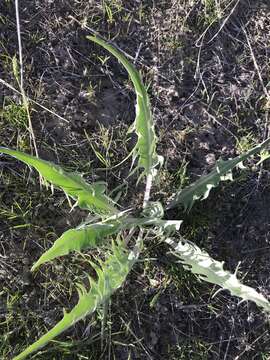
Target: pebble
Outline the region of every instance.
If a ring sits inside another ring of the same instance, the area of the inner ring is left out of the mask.
[[[216,158],[214,153],[210,153],[206,155],[205,159],[207,164],[212,166],[213,165],[216,163]]]

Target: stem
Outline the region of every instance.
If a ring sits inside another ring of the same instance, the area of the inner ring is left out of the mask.
[[[30,136],[30,140],[32,137],[32,140],[36,156],[38,159],[38,151],[34,132],[31,119],[28,100],[24,89],[23,66],[22,44],[21,37],[20,21],[19,8],[18,0],[15,0],[16,25],[17,30],[18,46],[19,53],[20,75],[20,81],[18,81],[22,97],[22,99],[23,105],[26,110],[28,119],[28,123]]]
[[[143,203],[143,207],[144,209],[147,205],[149,201],[153,178],[152,174],[148,174],[147,177]],[[143,242],[143,237],[144,229],[142,228],[141,227],[134,247],[133,252],[136,259],[138,259],[138,258],[140,254]]]
[[[21,91],[23,88],[23,65],[22,50],[21,33],[20,28],[20,24],[19,9],[18,0],[15,0],[15,4],[16,20],[17,34],[19,53],[20,72],[20,83],[19,83]]]
[[[152,174],[148,174],[147,176],[146,183],[145,194],[144,192],[143,208],[145,208],[146,207],[149,201],[150,197],[151,188],[152,186],[153,176]]]

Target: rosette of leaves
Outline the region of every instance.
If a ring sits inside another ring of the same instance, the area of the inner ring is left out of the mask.
[[[73,206],[78,206],[94,214],[97,222],[86,222],[74,229],[67,230],[36,262],[32,267],[32,271],[37,271],[41,265],[58,257],[66,255],[74,251],[82,251],[86,249],[96,248],[105,243],[110,245],[109,256],[98,264],[92,264],[97,276],[93,280],[89,275],[89,288],[87,289],[82,285],[78,285],[79,300],[76,306],[69,312],[65,312],[62,319],[50,330],[39,339],[14,358],[14,360],[20,360],[37,351],[78,321],[91,314],[101,305],[106,303],[111,296],[123,283],[139,257],[144,245],[143,239],[151,229],[169,245],[173,253],[178,256],[185,269],[197,275],[200,279],[216,285],[245,301],[254,301],[261,309],[270,313],[270,304],[268,300],[254,289],[241,283],[235,275],[223,269],[223,263],[214,260],[207,252],[200,249],[197,245],[187,242],[172,240],[179,238],[178,233],[182,220],[163,220],[164,211],[163,206],[160,202],[150,202],[150,194],[152,182],[156,174],[160,158],[156,151],[157,138],[155,131],[148,94],[139,72],[127,59],[122,53],[110,44],[97,37],[87,37],[114,55],[126,69],[134,86],[136,97],[136,116],[132,129],[137,134],[137,140],[133,153],[133,160],[136,164],[135,170],[142,171],[138,179],[146,178],[146,184],[144,201],[141,213],[135,218],[130,210],[120,211],[117,204],[107,196],[106,184],[98,182],[89,184],[80,175],[64,171],[60,166],[18,151],[0,147],[0,152],[12,156],[37,170],[46,183],[61,189],[76,202]],[[227,161],[219,160],[210,173],[173,195],[167,206],[167,210],[176,206],[183,206],[185,210],[190,210],[196,200],[203,200],[207,198],[212,188],[216,187],[222,181],[232,179],[232,170],[251,156],[262,152],[270,142],[270,138],[246,153]],[[134,247],[129,246],[127,241],[120,241],[121,236],[117,236],[117,240],[107,240],[129,228],[129,234],[136,234],[136,228],[140,229]]]

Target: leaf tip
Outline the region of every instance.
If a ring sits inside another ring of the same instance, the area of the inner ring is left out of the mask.
[[[36,271],[40,264],[38,263],[40,262],[35,262],[37,263],[34,263],[30,270],[32,272]]]

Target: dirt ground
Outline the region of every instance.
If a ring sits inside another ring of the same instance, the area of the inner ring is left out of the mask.
[[[64,165],[66,169],[83,173],[88,181],[105,180],[110,190],[124,182],[126,194],[123,206],[142,201],[142,190],[134,177],[127,178],[131,162],[110,170],[128,154],[135,142],[127,133],[134,118],[134,93],[125,71],[108,53],[86,39],[86,35],[97,33],[123,50],[140,70],[149,89],[159,143],[158,152],[164,156],[165,162],[153,194],[155,199],[163,201],[177,189],[207,172],[219,157],[226,159],[249,149],[269,136],[270,85],[270,0],[264,0],[145,0],[76,0],[20,0],[19,4],[23,53],[24,85],[27,95],[36,101],[31,106],[32,124],[40,157]],[[241,303],[224,291],[213,297],[217,289],[199,281],[177,264],[172,256],[165,256],[168,250],[153,239],[123,286],[113,297],[110,305],[104,340],[101,335],[102,309],[93,316],[77,324],[32,358],[41,359],[195,360],[199,359],[246,360],[267,360],[270,356],[269,318],[252,303]],[[34,276],[30,272],[31,264],[67,229],[78,225],[87,213],[77,209],[71,212],[65,197],[60,191],[40,190],[38,176],[22,164],[7,157],[0,156],[0,359],[10,359],[43,334],[60,319],[64,308],[70,310],[77,301],[76,284],[90,268],[80,255],[70,255],[43,266]],[[243,172],[236,171],[234,183],[225,183],[213,192],[206,201],[196,204],[188,215],[179,210],[169,210],[165,217],[184,220],[182,235],[207,249],[215,258],[225,261],[225,267],[233,271],[238,267],[238,276],[269,298],[270,294],[269,262],[270,238],[270,163],[266,160],[261,167],[253,158]],[[27,129],[27,117],[23,109],[20,96],[0,83],[0,145],[31,152],[34,148]],[[0,78],[18,89],[14,67],[14,56],[18,57],[18,47],[14,1],[4,0],[0,2]],[[50,109],[53,113],[41,108],[38,104]]]

